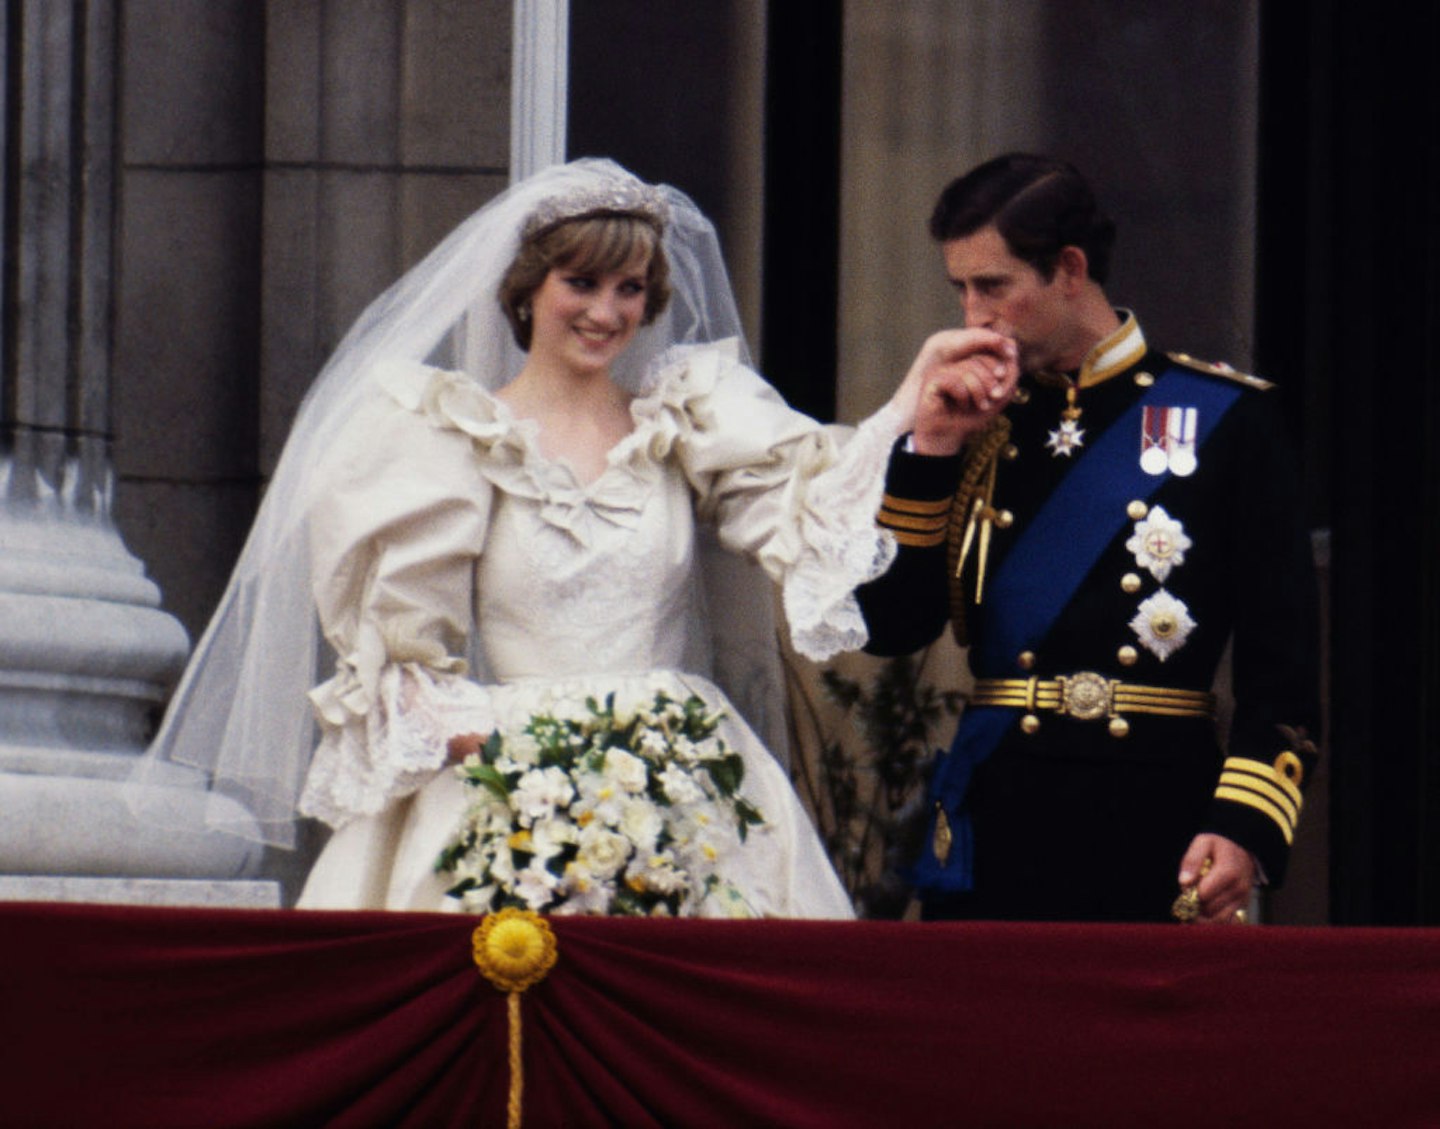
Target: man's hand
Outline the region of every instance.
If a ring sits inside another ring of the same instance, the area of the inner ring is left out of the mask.
[[[1201,834],[1194,839],[1181,861],[1178,882],[1182,889],[1198,884],[1200,908],[1197,922],[1228,924],[1237,923],[1236,912],[1248,907],[1255,876],[1255,863],[1249,852],[1229,839],[1213,834]],[[1203,873],[1206,858],[1212,861],[1208,873]]]
[[[912,414],[913,445],[916,452],[928,455],[953,455],[1010,402],[1018,379],[1017,349],[1013,340],[991,331],[977,328],[940,331],[926,340],[895,398]]]

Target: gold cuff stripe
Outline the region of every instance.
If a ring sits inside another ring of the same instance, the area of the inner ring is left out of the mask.
[[[1284,813],[1266,798],[1250,791],[1222,785],[1216,789],[1215,795],[1217,799],[1227,800],[1252,807],[1268,817],[1279,827],[1287,845],[1293,844],[1294,825],[1286,819]]]
[[[944,531],[947,521],[946,516],[934,517],[924,517],[914,516],[882,510],[878,516],[878,521],[886,528],[915,530],[925,532]]]
[[[945,542],[945,530],[930,534],[919,534],[882,526],[889,529],[899,544],[910,547],[917,547],[921,548],[939,546]]]
[[[1219,784],[1249,790],[1265,796],[1277,805],[1286,815],[1292,825],[1298,821],[1300,805],[1267,781],[1248,773],[1228,771],[1222,773]]]
[[[1278,788],[1289,797],[1297,811],[1303,803],[1302,793],[1298,785],[1269,763],[1248,758],[1231,756],[1226,758],[1221,772],[1235,772],[1246,773],[1259,778]]]
[[[882,508],[910,514],[932,516],[943,518],[949,515],[953,497],[949,496],[936,500],[924,501],[898,498],[887,493],[882,500]]]

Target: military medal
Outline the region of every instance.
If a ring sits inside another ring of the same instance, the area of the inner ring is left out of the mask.
[[[1197,467],[1196,444],[1198,413],[1194,407],[1174,407],[1144,406],[1142,419],[1140,466],[1145,473],[1156,476],[1169,472],[1181,477],[1192,475]]]
[[[1197,625],[1184,603],[1162,588],[1140,604],[1136,614],[1129,624],[1143,646],[1163,662],[1182,647],[1190,634]]]
[[[1078,426],[1082,410],[1076,406],[1076,389],[1073,383],[1066,383],[1066,407],[1062,410],[1060,426],[1055,430],[1050,431],[1045,446],[1050,449],[1055,457],[1071,457],[1076,450],[1083,448],[1084,430]]]
[[[1168,465],[1171,472],[1180,477],[1186,477],[1194,473],[1197,467],[1196,448],[1196,435],[1198,424],[1198,411],[1192,407],[1171,409],[1168,423],[1167,442]]]
[[[1138,567],[1147,571],[1162,585],[1167,579],[1172,569],[1184,563],[1184,554],[1192,545],[1191,539],[1186,535],[1182,523],[1170,516],[1162,506],[1156,505],[1147,512],[1144,518],[1135,522],[1133,535],[1126,542],[1125,548],[1134,555]]]
[[[1070,457],[1074,451],[1083,448],[1084,431],[1074,419],[1063,419],[1058,429],[1050,431],[1046,444],[1055,456]]]
[[[1141,444],[1140,467],[1146,474],[1157,476],[1166,472],[1168,461],[1165,451],[1165,418],[1169,409],[1147,406],[1143,407]]]

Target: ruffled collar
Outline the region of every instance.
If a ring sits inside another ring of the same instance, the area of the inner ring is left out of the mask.
[[[568,460],[548,458],[541,450],[537,422],[516,417],[508,405],[464,373],[438,369],[415,362],[389,362],[377,367],[377,382],[403,408],[423,415],[435,427],[468,435],[477,453],[479,472],[500,491],[538,503],[541,519],[590,545],[597,521],[633,529],[661,477],[664,465],[689,435],[710,425],[713,418],[707,403],[724,371],[739,364],[739,342],[732,338],[714,344],[671,347],[651,364],[630,407],[634,427],[608,452],[606,469],[591,483],[581,483]]]

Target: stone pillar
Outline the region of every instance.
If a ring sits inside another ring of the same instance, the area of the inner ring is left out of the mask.
[[[0,319],[0,897],[150,898],[136,879],[232,879],[251,873],[259,853],[246,841],[204,831],[205,804],[229,802],[206,793],[203,780],[177,775],[164,799],[174,818],[163,828],[134,818],[121,788],[185,659],[189,643],[179,622],[159,609],[159,591],[119,537],[111,518],[114,478],[109,449],[115,76],[115,6],[113,1],[11,0],[3,28],[5,122],[3,315]],[[168,890],[162,900],[187,900],[182,890]],[[211,884],[198,900],[218,900]],[[246,889],[237,900],[254,900],[257,891]]]

